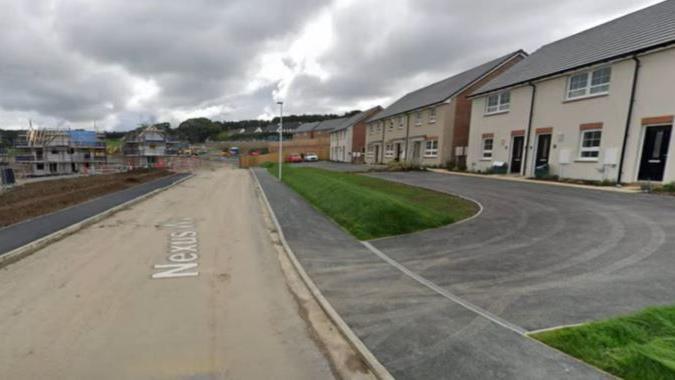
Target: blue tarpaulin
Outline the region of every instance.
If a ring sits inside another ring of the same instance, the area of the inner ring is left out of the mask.
[[[69,131],[70,139],[72,145],[79,146],[98,146],[103,144],[103,142],[99,141],[96,131],[74,130],[76,131]]]

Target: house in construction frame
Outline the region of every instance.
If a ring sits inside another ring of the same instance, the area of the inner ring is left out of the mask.
[[[154,126],[149,126],[138,130],[132,131],[126,134],[123,139],[122,152],[125,157],[127,165],[133,167],[152,167],[156,165],[162,166],[168,158],[178,156],[179,150],[180,142],[162,130]]]
[[[26,176],[38,176],[76,174],[94,174],[100,171],[107,164],[106,146],[102,135],[94,131],[80,130],[48,129],[31,129],[19,135],[15,145],[16,149],[15,164]]]

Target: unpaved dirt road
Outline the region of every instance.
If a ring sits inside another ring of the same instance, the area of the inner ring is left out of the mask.
[[[23,260],[0,270],[0,379],[324,379],[333,377],[329,364],[310,335],[310,331],[284,281],[274,247],[265,228],[251,178],[246,171],[220,168],[214,171],[203,170],[194,178],[46,248]]]

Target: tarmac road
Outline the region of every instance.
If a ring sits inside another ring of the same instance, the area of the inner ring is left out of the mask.
[[[266,230],[249,174],[244,170],[218,169],[199,172],[196,177],[45,248],[29,257],[0,270],[0,378],[13,379],[324,379],[333,377],[329,364],[312,338],[295,301],[285,285],[275,249]]]
[[[415,273],[453,293],[529,331],[587,322],[635,312],[647,306],[672,305],[675,288],[673,277],[675,265],[675,198],[648,194],[627,194],[471,177],[418,172],[414,173],[377,173],[377,177],[470,197],[481,203],[485,209],[481,216],[466,223],[372,242],[374,246]]]

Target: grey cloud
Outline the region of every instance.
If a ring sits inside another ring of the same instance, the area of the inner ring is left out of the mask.
[[[272,93],[285,78],[273,78],[251,93],[245,90],[254,77],[260,56],[270,51],[286,51],[305,25],[330,4],[331,0],[204,0],[182,1],[152,0],[143,1],[87,0],[50,1],[0,0],[0,99],[0,129],[6,121],[1,115],[11,113],[13,123],[20,112],[75,123],[106,119],[118,119],[118,128],[127,129],[142,121],[154,120],[172,109],[189,110],[224,104],[229,109],[217,118],[254,118],[274,106]],[[384,5],[380,0],[356,0],[348,5],[333,8],[334,44],[317,61],[329,76],[326,81],[302,71],[303,65],[287,56],[281,58],[284,66],[300,72],[291,82],[286,99],[289,112],[332,112],[338,109],[348,109],[369,100],[395,97],[495,57],[520,48],[529,50],[631,10],[653,4],[656,0],[539,1],[535,0],[491,1],[391,0]],[[134,84],[137,79],[154,80],[161,89],[159,96],[138,109],[128,109],[127,104],[134,94]]]
[[[316,99],[326,98],[341,103],[370,98],[395,97],[483,62],[522,48],[530,51],[544,44],[580,30],[585,27],[633,9],[648,5],[657,1],[643,1],[638,4],[632,0],[545,2],[526,0],[499,2],[489,0],[459,1],[415,0],[403,17],[395,17],[375,6],[375,1],[362,1],[336,15],[334,27],[338,35],[335,48],[321,58],[321,62],[333,76],[326,82],[302,78],[294,83],[291,93],[297,95],[311,94]],[[389,30],[393,22],[397,27]]]

